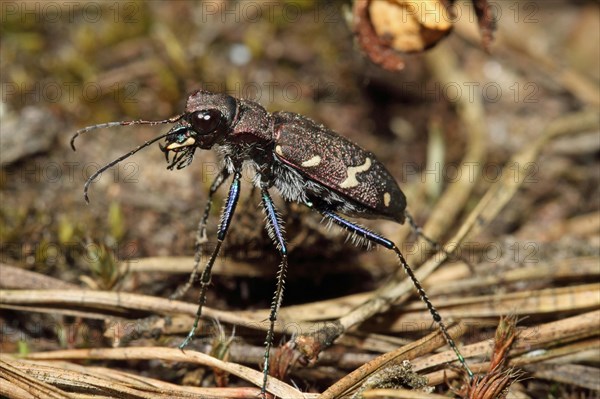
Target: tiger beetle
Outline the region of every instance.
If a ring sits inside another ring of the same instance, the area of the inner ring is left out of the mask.
[[[194,337],[206,298],[206,292],[211,280],[211,271],[229,229],[240,195],[242,168],[247,164],[254,172],[253,185],[260,190],[262,207],[266,215],[266,229],[281,257],[276,286],[269,317],[270,324],[266,338],[261,393],[265,396],[269,366],[269,356],[274,336],[274,327],[283,296],[284,282],[288,265],[288,253],[282,220],[271,198],[270,190],[275,188],[285,201],[300,203],[322,214],[324,218],[348,231],[354,239],[366,244],[376,244],[393,251],[448,343],[470,378],[473,374],[447,330],[441,316],[433,305],[399,249],[392,241],[344,217],[387,219],[403,224],[407,220],[423,236],[406,209],[406,198],[395,180],[374,155],[323,126],[304,116],[288,112],[277,112],[270,114],[259,103],[240,99],[224,94],[199,90],[189,96],[184,113],[164,120],[156,121],[141,120],[112,122],[91,126],[78,130],[71,139],[71,147],[75,150],[74,141],[80,135],[99,128],[132,125],[175,124],[168,132],[146,142],[102,167],[87,180],[84,187],[84,199],[89,203],[88,190],[91,182],[103,172],[146,147],[164,138],[166,143],[158,145],[165,155],[168,169],[182,169],[190,164],[197,149],[216,149],[221,159],[221,169],[211,186],[204,215],[199,225],[199,235],[203,235],[214,194],[228,178],[232,177],[228,196],[221,214],[216,245],[200,276],[201,287],[196,315],[192,329],[179,347],[183,350]],[[196,268],[200,258],[198,248],[196,255]]]

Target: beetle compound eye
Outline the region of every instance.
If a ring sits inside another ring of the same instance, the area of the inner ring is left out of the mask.
[[[199,134],[207,134],[212,132],[218,128],[221,122],[222,118],[221,112],[215,109],[210,109],[212,110],[197,111],[191,114],[189,118],[189,122],[192,126],[193,130]]]

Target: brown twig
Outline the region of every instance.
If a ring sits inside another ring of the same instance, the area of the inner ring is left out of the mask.
[[[443,344],[443,340],[440,339],[440,336],[438,332],[430,334],[423,338],[389,353],[382,355],[352,372],[342,379],[337,382],[322,393],[319,399],[331,399],[338,398],[359,386],[371,375],[377,371],[391,364],[396,364],[404,360],[409,360],[427,353]],[[464,326],[459,325],[450,328],[451,333],[464,330]]]
[[[569,343],[598,336],[599,333],[597,327],[600,323],[600,309],[557,321],[526,328],[519,330],[518,334],[509,354],[510,359],[509,366],[519,366],[538,362],[572,353],[575,353],[582,350],[581,343],[571,347]],[[416,372],[444,364],[453,359],[454,355],[450,350],[440,353],[414,360],[413,368]],[[461,347],[462,353],[467,357],[490,357],[491,344],[489,339]],[[456,371],[442,370],[427,375],[430,384],[435,385],[441,383],[446,379],[457,375]],[[484,372],[490,370],[489,363],[471,364],[475,371]],[[547,347],[564,345],[563,351],[550,351]],[[589,347],[589,343],[583,343],[584,347]]]
[[[125,348],[88,349],[59,351],[30,354],[27,359],[36,360],[76,360],[83,359],[88,360],[92,359],[129,360],[145,360],[150,359],[168,362],[185,362],[220,369],[252,383],[259,387],[262,385],[263,377],[262,373],[244,366],[229,362],[225,362],[205,354],[193,351],[184,351],[174,348],[150,347],[130,347]],[[267,385],[267,391],[281,397],[292,398],[305,398],[304,394],[294,388],[278,380],[270,378]],[[254,394],[260,392],[256,390]]]

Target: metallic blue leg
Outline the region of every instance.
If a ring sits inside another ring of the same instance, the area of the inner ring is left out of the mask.
[[[214,250],[201,275],[201,289],[199,299],[198,308],[193,326],[185,340],[180,344],[179,348],[182,349],[189,344],[193,338],[201,316],[202,308],[206,300],[206,292],[211,279],[211,271],[226,235],[239,198],[241,174],[238,170],[234,175],[227,200],[222,214],[217,236],[217,243]]]
[[[274,330],[277,314],[282,302],[283,296],[283,287],[288,264],[286,242],[282,226],[282,222],[279,217],[267,189],[262,189],[262,204],[267,216],[267,230],[270,236],[280,253],[282,260],[277,275],[277,280],[276,289],[271,306],[270,314],[269,318],[270,324],[265,342],[265,349],[263,369],[263,384],[261,389],[261,393],[264,397],[266,393],[266,388],[269,369],[269,362],[270,350],[273,344]]]
[[[448,331],[446,326],[437,310],[432,304],[418,279],[400,251],[393,242],[359,225],[349,221],[334,213],[325,209],[317,209],[326,217],[347,230],[360,236],[372,242],[383,246],[394,251],[406,273],[411,280],[417,291],[421,299],[426,305],[435,322],[437,323],[439,328],[447,343],[455,353],[459,361],[466,371],[472,380],[473,374]]]
[[[198,270],[201,259],[202,251],[202,246],[206,241],[206,225],[212,206],[214,195],[224,182],[229,176],[229,173],[226,168],[223,168],[212,183],[209,191],[207,203],[206,203],[203,215],[198,225],[196,237],[194,261],[194,266],[188,281],[184,286],[178,288],[174,294],[170,296],[170,299],[174,300],[183,296],[191,287],[195,282],[198,274]]]
[[[223,168],[219,174],[217,175],[210,188],[209,191],[207,203],[206,203],[203,215],[199,223],[197,231],[197,242],[201,243],[206,240],[206,225],[212,206],[213,201],[213,197],[216,192],[230,175],[227,169]]]

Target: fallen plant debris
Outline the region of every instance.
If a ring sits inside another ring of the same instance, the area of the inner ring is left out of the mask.
[[[451,32],[454,21],[458,19],[455,13],[455,0],[414,1],[406,0],[353,0],[353,26],[359,45],[371,61],[385,69],[392,71],[397,71],[403,69],[405,64],[402,54],[420,53],[434,46]],[[491,8],[486,0],[473,0],[471,5],[477,18],[481,35],[481,42],[484,49],[488,50],[492,42],[495,23]],[[463,7],[461,13],[472,11],[462,3]]]
[[[478,375],[474,380],[470,380],[467,376],[462,377],[464,381],[461,388],[456,391],[457,395],[462,398],[477,399],[503,399],[507,397],[510,385],[516,382],[525,375],[524,371],[507,366],[508,362],[508,355],[511,348],[517,337],[517,316],[511,315],[500,319],[494,340],[494,347],[492,352],[488,371],[483,375]]]

